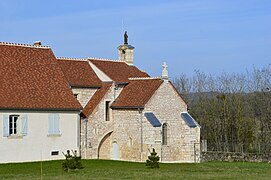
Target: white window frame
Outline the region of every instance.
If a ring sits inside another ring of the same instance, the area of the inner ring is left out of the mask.
[[[21,116],[17,115],[15,115],[11,114],[13,115],[9,115],[9,125],[8,130],[9,128],[9,134],[10,136],[14,135],[18,135],[19,133],[19,117]]]
[[[26,136],[27,134],[27,114],[3,114],[3,137],[19,137]]]

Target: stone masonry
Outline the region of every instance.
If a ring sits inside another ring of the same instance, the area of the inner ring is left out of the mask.
[[[114,98],[116,98],[120,93],[123,88],[123,87],[119,86],[117,89],[113,84],[112,86],[101,101],[94,111],[88,118],[81,121],[81,153],[83,158],[98,159],[96,158],[103,159],[111,159],[111,157],[110,152],[106,152],[111,149],[111,141],[109,140],[113,131],[113,125],[112,110],[111,108],[109,112],[110,116],[109,121],[106,121],[105,112],[106,111],[105,106],[105,102],[108,101],[113,102]]]
[[[194,152],[195,143],[200,143],[200,128],[189,128],[181,117],[181,112],[187,111],[187,107],[185,103],[177,93],[171,84],[167,81],[162,84],[146,105],[143,111],[135,110],[113,110],[114,128],[115,131],[112,134],[112,138],[119,143],[119,156],[121,160],[138,161],[145,161],[153,148],[155,148],[162,162],[195,162]],[[162,127],[153,127],[143,114],[146,112],[153,112],[162,124],[167,122],[168,128],[167,145],[162,145]],[[141,146],[141,117],[142,119],[142,137],[143,141]]]
[[[105,122],[105,101],[112,101],[121,93],[122,87],[116,89],[113,84],[111,88],[86,121],[82,121],[81,128],[81,152],[83,158],[94,159],[113,159],[117,157],[119,160],[134,161],[145,161],[153,147],[160,157],[162,162],[195,162],[195,144],[200,143],[200,127],[190,128],[181,117],[181,112],[187,112],[187,106],[179,95],[169,81],[164,81],[146,105],[144,109],[118,109],[110,110],[110,120]],[[162,127],[153,127],[143,114],[146,112],[153,112],[162,124],[166,123],[168,126],[167,145],[162,145]],[[118,147],[117,149],[113,149],[114,145]]]
[[[85,106],[96,91],[98,89],[94,88],[72,88],[73,94],[76,94],[77,96],[77,98],[80,103],[84,108]]]

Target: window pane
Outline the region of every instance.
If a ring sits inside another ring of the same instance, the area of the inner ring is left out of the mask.
[[[106,113],[105,111],[106,117],[106,121],[109,121],[110,120],[110,116],[109,112],[110,106],[109,107],[110,101],[106,101],[105,104],[105,109]]]
[[[17,125],[18,117],[20,116],[16,115],[10,115],[9,118],[9,134],[17,134]]]

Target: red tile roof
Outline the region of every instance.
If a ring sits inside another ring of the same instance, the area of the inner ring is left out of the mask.
[[[102,83],[90,66],[88,61],[86,59],[85,61],[81,60],[70,60],[58,58],[58,61],[69,83],[72,87],[101,87]]]
[[[155,92],[160,86],[162,84],[163,80],[156,78],[158,79],[151,79],[143,78],[145,79],[130,80],[128,85],[125,86],[121,93],[116,100],[112,103],[111,108],[143,108]]]
[[[29,45],[8,44],[0,43],[0,109],[29,109],[60,110],[77,110],[81,109],[81,105],[79,103],[74,97],[72,93],[61,69],[51,49],[47,47],[36,47]]]
[[[93,112],[96,107],[100,102],[108,91],[109,89],[112,85],[112,83],[103,83],[101,88],[96,91],[89,101],[85,107],[82,112],[82,116],[87,117]]]
[[[108,76],[114,81],[117,82],[127,82],[129,81],[128,78],[135,77],[149,77],[149,75],[147,73],[140,70],[137,67],[128,65],[124,62],[120,61],[104,60],[100,60],[90,59],[91,62]]]

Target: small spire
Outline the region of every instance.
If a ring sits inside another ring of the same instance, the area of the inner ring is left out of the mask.
[[[124,36],[124,44],[128,44],[128,38],[127,31],[125,31]]]
[[[165,61],[162,66],[163,68],[162,75],[162,79],[168,80],[168,72],[167,67],[168,67]]]

